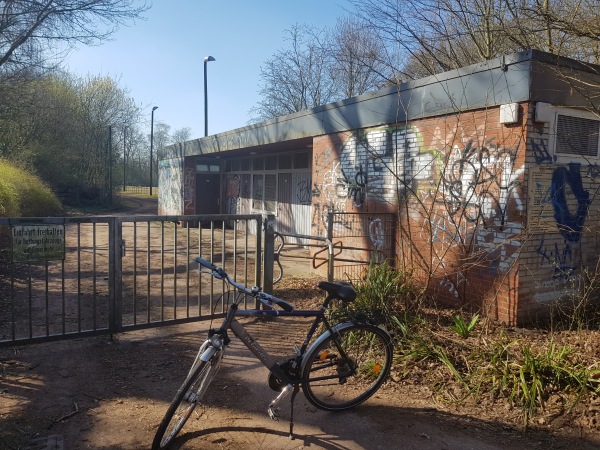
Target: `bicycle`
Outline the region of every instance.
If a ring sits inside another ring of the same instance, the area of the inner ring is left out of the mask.
[[[372,396],[382,385],[390,373],[393,352],[392,337],[383,327],[372,324],[367,321],[351,320],[331,326],[326,316],[327,308],[333,300],[338,299],[345,303],[351,303],[357,295],[350,283],[321,281],[316,285],[327,294],[321,306],[314,310],[296,310],[290,303],[262,291],[257,287],[249,288],[233,280],[223,269],[202,258],[196,258],[196,262],[209,271],[201,270],[224,282],[225,293],[231,293],[233,297],[221,326],[209,330],[207,339],[200,347],[188,375],[175,396],[157,430],[152,446],[153,450],[167,448],[182,428],[195,408],[201,401],[218,370],[230,339],[228,335],[229,329],[270,371],[268,382],[271,389],[280,392],[267,408],[270,419],[279,420],[279,404],[291,391],[290,436],[293,440],[293,417],[294,399],[301,388],[307,400],[319,409],[331,411],[341,411],[357,406]],[[248,332],[236,318],[253,316],[302,317],[315,317],[300,347],[294,346],[295,355],[283,362],[267,352]],[[253,297],[258,308],[245,310],[238,308],[245,296]],[[325,329],[313,342],[313,338],[321,326]]]

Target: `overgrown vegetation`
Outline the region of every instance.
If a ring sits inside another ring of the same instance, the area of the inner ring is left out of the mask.
[[[432,386],[438,400],[459,405],[467,401],[507,402],[510,407],[520,409],[523,425],[527,426],[534,415],[559,404],[562,411],[568,411],[584,399],[600,394],[600,364],[593,356],[559,343],[560,331],[546,332],[547,340],[529,340],[527,334],[520,335],[505,329],[481,324],[479,315],[454,314],[449,311],[429,309],[419,301],[419,289],[410,280],[409,274],[398,271],[386,263],[370,266],[363,281],[357,285],[358,300],[345,308],[336,309],[337,318],[353,317],[385,324],[396,335],[395,364],[394,373],[397,380],[418,378],[417,383]]]
[[[62,207],[61,203],[54,193],[35,176],[10,164],[0,158],[0,217],[30,217],[35,216],[39,217],[56,215],[62,211]]]

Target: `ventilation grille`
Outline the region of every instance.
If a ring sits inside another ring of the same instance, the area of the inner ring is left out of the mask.
[[[569,154],[596,157],[598,154],[600,121],[578,117],[562,115],[558,114],[557,133],[556,154]]]

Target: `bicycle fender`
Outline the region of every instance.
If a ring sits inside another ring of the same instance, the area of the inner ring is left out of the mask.
[[[331,328],[331,330],[327,330],[318,337],[309,348],[304,355],[309,355],[326,339],[334,333],[341,331],[347,328],[355,326],[354,322],[345,322],[338,324]],[[303,373],[308,358],[304,358],[301,365],[301,369],[300,373]]]

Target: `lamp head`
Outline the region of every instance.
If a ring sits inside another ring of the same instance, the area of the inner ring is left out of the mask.
[[[211,56],[206,56],[205,58],[204,56],[204,61],[207,62],[211,61],[215,61],[215,58]]]
[[[156,111],[154,110],[158,109],[158,106],[154,106],[152,109],[152,111]]]

